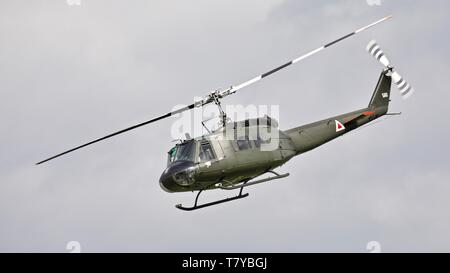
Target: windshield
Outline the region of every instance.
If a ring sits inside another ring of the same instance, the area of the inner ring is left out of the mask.
[[[195,157],[195,148],[196,146],[195,141],[190,141],[177,145],[169,150],[168,154],[168,158],[167,165],[171,164],[172,162],[180,160],[191,161],[193,162]]]
[[[193,141],[190,141],[177,145],[178,149],[175,160],[179,160],[194,161],[195,153],[195,142]]]

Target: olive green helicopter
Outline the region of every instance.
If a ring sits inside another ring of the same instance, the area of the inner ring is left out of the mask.
[[[168,192],[177,192],[198,191],[193,207],[185,207],[178,203],[177,208],[188,211],[202,208],[247,197],[249,193],[242,193],[245,187],[287,177],[290,173],[280,174],[273,170],[282,165],[295,156],[304,153],[385,115],[394,115],[399,113],[387,113],[390,99],[391,80],[393,79],[400,91],[401,95],[405,98],[412,94],[413,89],[394,69],[376,41],[371,41],[367,46],[367,51],[377,59],[384,67],[368,106],[364,108],[287,130],[279,130],[277,121],[269,116],[237,121],[231,121],[221,106],[221,99],[274,73],[321,51],[345,39],[391,18],[387,16],[373,23],[363,27],[280,66],[240,84],[224,89],[215,90],[205,97],[189,105],[155,118],[127,128],[89,142],[36,163],[37,165],[92,144],[137,128],[192,109],[210,104],[217,105],[220,115],[220,126],[199,137],[192,138],[186,133],[186,139],[177,144],[169,150],[167,165],[159,180],[161,188]],[[240,191],[236,196],[198,205],[198,198],[203,191],[212,189],[235,190]],[[265,174],[270,174],[265,178],[259,178]]]

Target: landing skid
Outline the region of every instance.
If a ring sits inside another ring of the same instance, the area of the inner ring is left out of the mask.
[[[180,204],[175,205],[176,208],[187,211],[197,210],[198,209],[215,205],[243,198],[249,196],[249,193],[242,194],[242,191],[244,187],[244,185],[240,187],[239,195],[232,197],[227,198],[199,205],[196,203],[198,203],[198,199],[200,195],[206,188],[199,191],[196,197],[195,201],[194,206],[190,207],[185,207]],[[246,183],[245,181],[244,184]]]
[[[215,205],[231,201],[247,197],[249,193],[242,194],[243,188],[249,186],[258,184],[281,178],[287,177],[290,173],[283,174],[279,174],[273,171],[267,171],[276,175],[271,177],[270,177],[253,181],[252,182],[246,181],[234,186],[224,187],[219,187],[222,189],[229,190],[240,189],[239,194],[236,196],[223,199],[204,204],[198,205],[198,198],[202,192],[210,187],[214,184],[208,186],[199,191],[196,197],[195,201],[194,206],[190,207],[185,207],[180,204],[175,205],[176,208],[187,211],[197,210],[198,209]]]

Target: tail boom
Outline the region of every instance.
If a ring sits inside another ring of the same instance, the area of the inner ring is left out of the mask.
[[[368,106],[368,107],[308,124],[287,130],[284,132],[289,136],[293,143],[297,155],[311,150],[366,124],[386,114],[387,113],[390,99],[391,77],[387,75],[387,71],[383,71],[381,74]]]

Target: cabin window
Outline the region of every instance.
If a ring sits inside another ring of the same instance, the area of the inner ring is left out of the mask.
[[[261,143],[263,143],[263,141],[259,135],[258,133],[257,138],[258,139],[254,140],[254,144],[256,148],[260,148],[261,147]]]
[[[256,148],[260,148],[261,147],[261,143],[262,144],[270,143],[270,139],[266,140],[263,140],[260,135],[258,131],[257,138],[257,139],[253,141]]]
[[[215,154],[210,142],[208,141],[204,141],[200,143],[200,147],[199,156],[201,161],[204,162],[212,160],[216,158]]]
[[[251,146],[248,136],[244,136],[246,137],[239,137],[237,141],[237,145],[239,150],[243,150],[250,149],[251,147]]]

